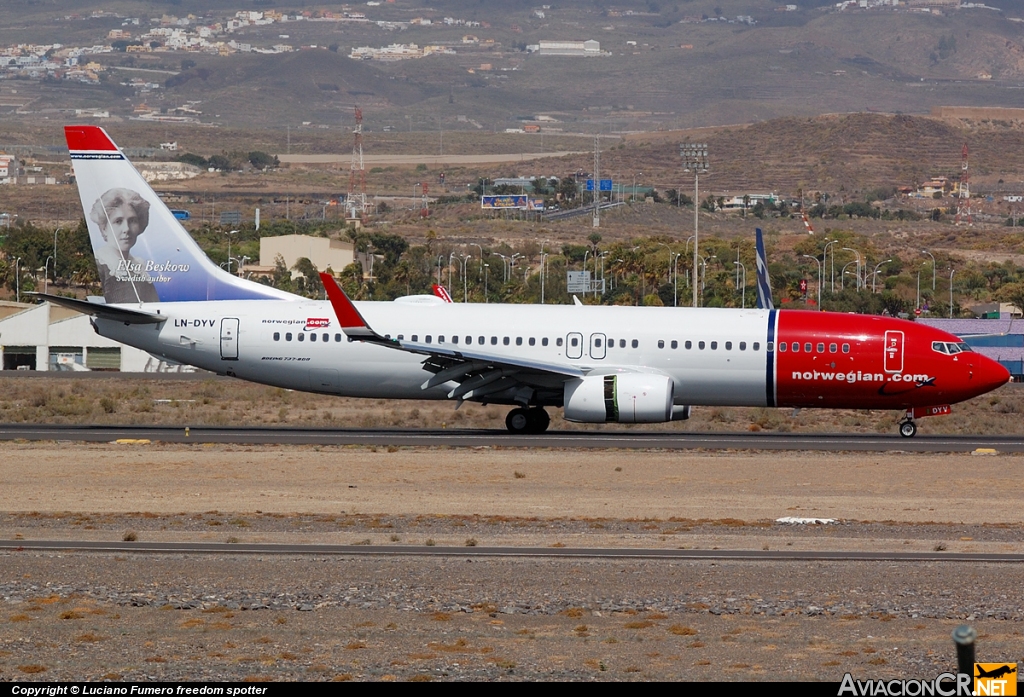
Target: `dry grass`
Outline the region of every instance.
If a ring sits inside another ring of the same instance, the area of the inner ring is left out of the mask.
[[[335,423],[381,428],[431,428],[453,420],[453,405],[447,402],[369,400],[305,394],[299,400],[293,392],[226,378],[187,380],[138,379],[117,377],[99,380],[11,377],[6,380],[4,393],[0,398],[0,421],[15,423],[91,424],[188,424],[193,427],[278,424],[290,426],[323,427],[322,411],[329,410]],[[803,432],[852,432],[873,433],[896,423],[888,413],[833,410],[804,410],[794,417],[790,411],[759,408],[697,408],[689,421],[616,427],[645,431],[738,431],[756,423],[763,430]],[[922,422],[929,433],[1009,434],[1022,432],[1019,414],[1024,412],[1024,385],[1011,385],[1001,388],[996,401],[990,395],[955,406],[956,418],[931,418]],[[468,405],[456,414],[460,428],[503,429],[506,409],[493,406]],[[597,430],[605,426],[565,422],[559,410],[551,410],[552,430]],[[113,399],[120,405],[116,413],[107,413],[99,403],[103,398]],[[240,517],[218,522],[245,528],[248,521]],[[513,477],[526,478],[526,472],[516,470]]]

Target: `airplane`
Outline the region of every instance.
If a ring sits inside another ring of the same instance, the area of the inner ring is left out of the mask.
[[[234,276],[210,261],[101,127],[77,125],[64,128],[105,296],[84,301],[39,293],[39,297],[90,315],[97,333],[172,361],[255,382],[311,392],[364,398],[427,399],[509,405],[506,426],[514,434],[542,433],[550,425],[547,408],[562,408],[566,420],[587,423],[653,423],[687,419],[693,406],[731,406],[899,410],[899,434],[913,437],[918,417],[950,413],[950,405],[991,391],[1010,381],[1008,371],[947,332],[897,318],[794,310],[453,303],[433,295],[407,296],[388,302],[351,302],[329,273],[321,275],[329,301],[311,300]]]

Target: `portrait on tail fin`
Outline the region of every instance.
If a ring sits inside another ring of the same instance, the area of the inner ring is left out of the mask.
[[[131,250],[149,225],[150,204],[138,192],[122,187],[115,187],[104,192],[93,204],[89,217],[98,227],[105,243],[94,250],[105,301],[112,303],[157,302],[159,298],[152,278],[146,270],[147,260],[132,257]]]

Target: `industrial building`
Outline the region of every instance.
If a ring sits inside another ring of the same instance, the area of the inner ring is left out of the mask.
[[[192,372],[193,368],[164,361],[144,351],[124,345],[99,335],[92,328],[89,316],[45,302],[40,304],[26,304],[0,300],[0,358],[3,370],[72,371],[173,372]]]

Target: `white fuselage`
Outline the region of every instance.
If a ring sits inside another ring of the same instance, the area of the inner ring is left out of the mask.
[[[769,311],[759,310],[471,304],[398,302],[356,302],[358,310],[378,334],[455,349],[472,349],[492,355],[575,367],[591,375],[624,371],[664,374],[673,379],[675,404],[764,406],[766,402],[766,370]],[[340,327],[331,304],[325,301],[238,300],[148,304],[140,308],[169,317],[159,325],[129,325],[105,319],[94,320],[100,334],[174,361],[260,383],[301,390],[356,397],[412,399],[444,399],[458,383],[450,382],[424,390],[421,386],[432,375],[421,366],[425,357],[371,343],[349,340]]]

